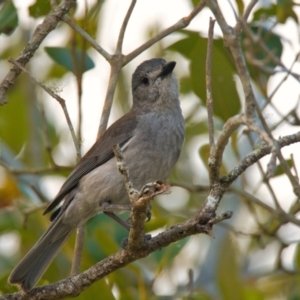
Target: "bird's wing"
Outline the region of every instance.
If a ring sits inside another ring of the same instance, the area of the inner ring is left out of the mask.
[[[71,173],[61,188],[58,194],[45,210],[44,214],[49,212],[56,207],[69,192],[75,187],[76,187],[82,177],[97,167],[103,164],[112,158],[114,154],[112,149],[113,145],[119,144],[121,146],[128,142],[133,136],[135,129],[137,125],[137,120],[134,114],[130,112],[125,115],[108,128],[91,148],[79,162],[75,168]]]

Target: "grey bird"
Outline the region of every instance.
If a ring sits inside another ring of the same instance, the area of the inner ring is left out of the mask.
[[[163,58],[156,58],[146,61],[139,65],[132,76],[132,85],[133,105],[129,112],[119,119],[105,131],[80,161],[68,177],[55,198],[49,205],[44,213],[48,213],[56,207],[63,201],[62,207],[54,214],[53,221],[47,230],[12,272],[8,280],[10,284],[17,284],[25,291],[31,290],[43,274],[71,233],[77,228],[99,212],[117,210],[130,203],[122,178],[118,171],[115,157],[112,149],[113,145],[119,144],[123,153],[125,163],[129,171],[129,175],[134,187],[139,190],[146,184],[158,180],[165,181],[170,174],[180,154],[185,134],[185,125],[180,106],[178,82],[173,72],[176,63],[172,61],[167,63]]]

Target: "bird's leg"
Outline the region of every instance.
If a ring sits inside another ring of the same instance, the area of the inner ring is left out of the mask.
[[[107,212],[122,211],[130,211],[131,209],[131,205],[123,205],[111,204],[110,200],[105,202],[104,201],[101,205],[103,209],[103,212]]]
[[[125,221],[120,218],[112,212],[104,211],[104,215],[105,213],[106,215],[114,220],[124,228],[128,231],[130,230],[131,226]]]
[[[120,210],[118,211],[131,210],[131,205],[116,205],[112,204],[108,201],[102,204],[103,209],[103,213],[114,220],[128,231],[129,231],[131,227],[128,223],[117,216],[113,211]]]

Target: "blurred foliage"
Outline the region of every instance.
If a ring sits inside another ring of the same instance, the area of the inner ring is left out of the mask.
[[[34,3],[28,8],[30,16],[34,18],[36,18],[44,16],[51,12],[51,8],[50,1],[36,0],[35,3]]]
[[[48,55],[57,63],[63,66],[69,71],[73,72],[75,75],[77,71],[81,74],[95,67],[95,65],[89,55],[87,55],[85,51],[81,51],[81,49],[75,49],[73,52],[72,49],[71,49],[60,47],[45,47],[45,50]]]
[[[270,214],[253,205],[246,195],[236,195],[232,192],[221,204],[222,209],[234,209],[245,216],[241,223],[250,224],[248,233],[260,229],[247,220],[254,211],[264,229],[265,237],[248,235],[240,242],[240,235],[219,225],[214,230],[215,238],[208,241],[202,236],[191,237],[175,243],[121,269],[94,284],[75,299],[98,299],[100,290],[102,299],[198,299],[202,300],[219,299],[237,300],[276,299],[300,300],[300,276],[296,273],[287,273],[274,267],[271,272],[253,271],[250,264],[252,255],[259,253],[274,241],[283,224],[273,219]],[[185,29],[179,31],[178,39],[166,48],[163,40],[150,49],[152,56],[167,56],[185,60],[190,68],[186,74],[177,67],[176,73],[180,82],[182,105],[189,107],[186,111],[186,135],[185,146],[179,161],[170,178],[172,182],[207,185],[207,162],[209,154],[207,134],[208,128],[205,105],[206,101],[205,70],[207,39],[207,28],[201,33]],[[65,144],[55,118],[43,111],[45,99],[23,73],[8,92],[9,104],[0,108],[0,161],[13,168],[53,168],[52,154]],[[18,176],[0,166],[0,295],[17,291],[16,287],[8,285],[6,281],[11,270],[33,245],[49,225],[48,217],[42,216],[42,209],[29,214],[25,223],[25,212],[43,203],[39,197],[32,197],[32,185],[39,190],[45,173]],[[39,49],[42,74],[38,80],[50,82],[71,74],[73,80],[96,66],[89,51],[91,47],[78,35],[67,29],[65,24],[60,24],[55,31],[64,35],[64,44]],[[243,102],[238,91],[239,82],[233,60],[221,38],[215,37],[213,47],[212,78],[212,93],[214,101],[214,117],[217,135],[227,119],[241,112]],[[284,24],[291,19],[298,27],[298,17],[295,11],[296,4],[291,0],[279,0],[267,7],[255,6],[249,25],[251,31],[279,60],[282,56],[284,39],[276,33],[276,26],[267,27],[269,21]],[[81,268],[85,270],[100,260],[119,250],[123,238],[127,237],[127,232],[104,215],[98,215],[88,222],[86,240]],[[185,202],[171,208],[172,195],[167,202],[153,201],[152,220],[145,225],[146,232],[154,234],[185,220],[200,208],[208,192],[197,193],[185,191]],[[5,72],[11,67],[5,62],[9,56],[17,56],[27,43],[25,29],[18,27],[18,13],[12,1],[3,1],[0,5],[0,33],[11,36],[11,41],[0,47],[0,64]],[[247,33],[243,33],[241,41],[253,83],[260,93],[265,96],[269,93],[268,86],[272,73],[254,65],[253,60],[263,62],[263,66],[274,72],[278,66]],[[73,234],[38,284],[47,284],[69,276],[75,238]],[[252,148],[244,148],[248,142],[243,132],[235,132],[232,137],[225,154],[221,172],[225,176]],[[76,15],[76,23],[95,38],[103,14],[102,9],[103,1],[94,1],[83,14]],[[115,105],[121,115],[129,109],[131,98],[128,79],[132,75],[122,69],[115,96]],[[51,11],[50,1],[36,0],[28,8],[29,14],[39,25],[40,19]],[[244,174],[236,184],[242,191],[250,188],[249,181]],[[288,115],[292,119],[289,124],[293,126],[300,125],[296,107]],[[300,248],[297,244],[293,268],[300,270]],[[237,13],[243,15],[245,8],[244,1],[236,0]],[[67,172],[62,170],[50,170],[47,174],[67,177]],[[8,240],[14,240],[13,252],[7,253],[5,249]],[[148,32],[148,38],[153,36],[162,29],[155,25]],[[43,65],[43,59],[48,55],[52,58],[51,63]],[[279,164],[275,176],[285,175]],[[264,183],[262,179],[254,179],[260,187]],[[189,268],[194,279],[188,283]],[[199,0],[190,0],[191,6],[197,5]],[[286,161],[290,167],[294,166],[291,158]],[[179,195],[173,194],[174,199],[182,196],[179,189]],[[2,150],[8,148],[12,157]],[[162,292],[169,285],[169,293]],[[122,214],[125,220],[129,214]],[[229,222],[234,225],[235,219]]]
[[[241,106],[233,76],[235,72],[234,66],[229,54],[224,47],[223,40],[215,38],[213,48],[213,54],[214,58],[212,62],[212,77],[216,78],[215,85],[213,82],[212,95],[214,102],[214,113],[224,121],[235,114],[239,113]],[[207,39],[200,36],[199,33],[186,30],[181,30],[180,32],[187,36],[168,47],[168,49],[175,51],[181,54],[190,61],[190,91],[187,84],[183,84],[185,93],[193,91],[201,100],[205,106],[206,100],[206,89],[205,85],[206,79],[205,71],[206,51]],[[226,89],[226,94],[230,95],[230,106],[224,99],[224,92]]]
[[[9,35],[13,33],[15,29],[18,25],[18,17],[16,9],[12,1],[8,0],[1,5],[0,3],[0,34],[3,33],[7,35]]]

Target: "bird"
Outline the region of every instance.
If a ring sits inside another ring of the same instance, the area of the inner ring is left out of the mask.
[[[124,161],[129,171],[129,177],[135,189],[139,190],[147,183],[157,181],[166,181],[179,157],[185,137],[185,124],[180,105],[178,81],[173,71],[177,62],[172,61],[168,62],[162,58],[154,58],[143,62],[136,69],[132,76],[131,86],[132,92],[132,106],[130,110],[107,129],[81,159],[70,174],[56,196],[46,209],[44,214],[48,213],[61,205],[52,215],[51,224],[41,237],[10,274],[8,280],[9,284],[17,284],[23,291],[30,291],[42,276],[72,232],[85,223],[96,214],[107,211],[108,216],[117,217],[113,212],[131,204],[121,175],[118,170],[112,146],[119,144],[124,157]]]

